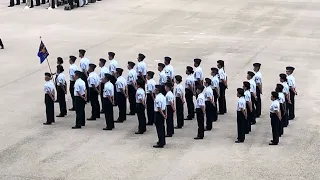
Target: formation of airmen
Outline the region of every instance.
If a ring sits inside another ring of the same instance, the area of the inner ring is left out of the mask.
[[[96,0],[40,0],[36,0],[35,5],[34,4],[33,0],[22,0],[22,3],[24,3],[26,4],[24,9],[27,9],[32,8],[35,6],[39,6],[42,4],[44,4],[49,3],[48,10],[52,10],[58,8],[58,6],[62,6],[65,5],[64,8],[66,10],[71,10],[78,7],[82,7],[89,4],[90,3],[95,3],[96,1]],[[8,7],[15,7],[13,6],[18,5],[22,4],[20,0],[16,0],[16,3],[14,0],[10,0],[10,3]],[[102,0],[98,0],[97,1],[101,1]]]
[[[201,66],[201,59],[194,59],[194,67],[186,66],[186,78],[183,84],[183,77],[175,74],[170,57],[164,57],[164,63],[158,63],[158,72],[159,80],[157,84],[154,79],[155,72],[147,71],[144,54],[138,54],[137,63],[129,61],[127,66],[128,72],[127,78],[123,74],[123,70],[115,59],[115,52],[108,52],[109,66],[104,58],[99,59],[100,74],[95,73],[96,65],[91,63],[85,55],[85,50],[79,49],[80,67],[75,64],[77,57],[69,56],[69,74],[70,78],[69,89],[72,100],[72,107],[68,110],[76,112],[76,122],[72,129],[81,129],[86,124],[85,105],[90,102],[91,108],[91,115],[86,121],[94,121],[104,113],[106,126],[103,130],[113,130],[116,123],[123,123],[127,116],[137,115],[138,123],[138,131],[134,134],[142,134],[146,132],[148,125],[156,125],[158,140],[154,148],[163,148],[166,144],[165,137],[173,137],[175,129],[183,128],[185,120],[192,120],[196,117],[198,129],[196,140],[204,138],[204,132],[212,130],[212,123],[218,120],[218,116],[227,113],[225,92],[228,87],[228,82],[223,60],[217,60],[217,67],[211,67],[211,78],[205,78]],[[253,71],[247,71],[247,81],[243,81],[243,87],[236,90],[239,98],[237,105],[237,127],[238,135],[236,143],[243,143],[246,135],[251,131],[251,127],[261,115],[262,75],[260,71],[261,63],[253,63]],[[297,94],[295,88],[295,80],[292,74],[294,67],[286,67],[286,74],[279,74],[280,81],[271,95],[270,115],[273,138],[270,145],[277,145],[280,137],[283,133],[283,128],[288,126],[290,120],[295,118],[294,111],[294,99]],[[50,125],[55,122],[54,111],[54,101],[59,102],[60,112],[56,117],[63,117],[67,115],[66,96],[68,89],[63,66],[63,59],[59,57],[57,61],[57,69],[55,81],[51,81],[53,73],[45,73],[45,84],[44,89],[47,121],[43,125]],[[114,119],[114,106],[118,106],[119,111],[118,118]],[[184,115],[184,106],[185,102],[187,107],[187,116]],[[127,102],[129,102],[129,112],[127,115]],[[176,123],[174,123],[174,115],[176,115]],[[192,100],[195,95],[196,103]],[[57,92],[57,99],[55,93],[55,88]]]

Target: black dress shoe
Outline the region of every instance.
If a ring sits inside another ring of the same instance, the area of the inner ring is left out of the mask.
[[[165,137],[172,137],[174,135],[165,135]]]
[[[64,117],[66,115],[60,114],[55,117]]]
[[[100,113],[103,114],[104,112],[104,110],[101,110]]]
[[[155,145],[154,144],[153,148],[163,148],[165,146],[157,145],[159,144]]]
[[[112,130],[114,128],[110,128],[106,127],[107,128],[103,128],[103,130]]]
[[[237,141],[234,142],[236,143],[243,143],[245,141],[241,141],[237,140]]]
[[[43,123],[43,125],[51,125],[53,123],[49,123],[45,122],[47,123]]]
[[[203,139],[203,137],[196,137],[193,139],[198,140]]]
[[[135,132],[135,134],[143,134],[145,132],[141,132],[137,131],[139,132]]]
[[[152,126],[154,124],[152,123],[148,123],[145,125],[149,125]]]
[[[70,108],[69,111],[75,111],[75,108]]]
[[[183,120],[193,120],[193,118],[188,117]]]
[[[91,117],[87,119],[89,121],[93,121],[97,119],[95,118]]]
[[[217,113],[220,115],[224,115],[226,113],[221,112]]]
[[[211,131],[213,129],[209,129],[205,128],[204,131]]]
[[[16,3],[18,4],[14,4],[16,5],[20,5],[20,3]]]
[[[182,127],[180,127],[176,126],[176,127],[173,128],[175,129],[182,129]]]
[[[7,7],[13,7],[15,5],[10,5]]]
[[[81,129],[81,126],[75,126],[73,127],[71,128],[73,129]]]
[[[135,113],[127,113],[129,114],[125,114],[128,115],[135,115]]]
[[[270,143],[268,144],[270,145],[278,145],[278,143],[272,143],[274,142]]]

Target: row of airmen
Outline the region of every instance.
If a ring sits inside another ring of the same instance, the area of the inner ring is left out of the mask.
[[[294,109],[296,90],[295,79],[292,74],[295,68],[290,66],[286,67],[286,74],[283,73],[279,74],[280,79],[280,83],[276,84],[275,91],[271,91],[271,98],[272,102],[270,106],[270,110],[271,126],[273,138],[269,144],[270,145],[278,145],[279,141],[279,137],[283,135],[285,126],[286,128],[289,124],[289,120],[295,119],[295,107]],[[242,143],[245,139],[245,135],[251,131],[251,125],[256,123],[255,117],[259,117],[258,106],[262,107],[261,106],[261,100],[259,96],[262,94],[262,83],[260,79],[261,75],[258,70],[256,73],[249,71],[247,73],[247,81],[243,81],[243,88],[237,88],[237,95],[239,98],[237,105],[237,125],[238,137],[236,143]],[[260,69],[261,64],[255,62],[254,67]],[[255,80],[252,79],[255,77]]]
[[[100,92],[102,105],[102,112],[105,112],[107,127],[103,130],[111,130],[114,128],[113,117],[113,105],[118,104],[119,110],[119,117],[116,122],[123,122],[126,118],[126,98],[129,97],[130,107],[130,111],[129,115],[137,114],[139,122],[139,129],[137,134],[141,134],[145,132],[146,128],[146,119],[144,114],[144,110],[147,105],[148,125],[152,125],[154,121],[158,129],[163,129],[165,128],[155,122],[164,122],[164,120],[153,120],[161,117],[158,112],[164,110],[160,113],[167,123],[167,136],[170,137],[174,134],[173,121],[173,112],[176,111],[177,117],[177,128],[182,128],[184,120],[183,112],[184,96],[187,102],[188,110],[188,115],[186,120],[190,120],[194,118],[194,112],[193,95],[197,95],[197,106],[196,110],[198,123],[198,136],[194,139],[202,139],[204,135],[204,130],[212,130],[212,121],[217,121],[217,104],[219,101],[219,114],[226,114],[225,93],[227,86],[227,78],[224,69],[224,61],[218,60],[218,68],[211,68],[212,79],[206,78],[203,88],[203,73],[200,65],[201,59],[194,59],[195,72],[189,65],[186,69],[187,77],[184,90],[181,76],[174,76],[173,68],[170,64],[171,58],[165,57],[164,64],[158,63],[159,77],[159,85],[155,86],[155,81],[153,80],[154,72],[146,72],[146,65],[143,61],[146,57],[142,54],[138,54],[138,63],[134,71],[135,62],[128,62],[128,66],[129,72],[126,80],[122,75],[123,69],[118,68],[118,63],[114,58],[115,54],[112,52],[108,52],[110,63],[108,67],[105,65],[107,60],[101,59],[99,65],[101,68],[100,77],[94,73],[96,67],[94,64],[90,64],[88,59],[84,57],[85,51],[81,49],[79,52],[81,72],[78,72],[75,63],[76,57],[70,55],[70,92],[73,100],[73,104],[76,109],[77,119],[75,128],[81,128],[85,123],[84,107],[86,101],[90,100],[92,107],[92,116],[87,120],[94,120],[100,117],[98,95]],[[67,87],[63,73],[62,58],[58,58],[58,74],[56,80],[57,84],[58,100],[60,104],[61,113],[58,117],[66,116],[65,95]],[[251,74],[254,80],[253,82],[258,84],[257,100],[254,104],[257,110],[255,116],[259,117],[261,113],[261,103],[260,94],[262,86],[261,79],[260,66],[259,62],[254,64],[256,74]],[[82,89],[78,87],[75,78],[83,81],[86,87]],[[166,102],[161,103],[157,102],[158,98],[157,89],[159,96],[165,95]],[[143,96],[146,81],[147,83],[147,97]],[[174,95],[171,92],[175,82],[177,84]],[[204,115],[207,117],[206,128],[204,128]],[[164,136],[164,131],[159,130],[158,133],[162,134],[159,138]],[[163,140],[155,146],[164,146]],[[160,110],[154,107],[164,105]],[[51,124],[54,119],[44,124]],[[89,93],[85,93],[89,86]],[[78,94],[77,89],[83,91]],[[255,124],[254,117],[251,123]],[[88,65],[88,69],[86,72],[86,65]],[[74,108],[69,109],[74,111]]]

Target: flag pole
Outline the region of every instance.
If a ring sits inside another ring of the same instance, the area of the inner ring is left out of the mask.
[[[46,58],[46,59],[50,73],[51,73],[51,76],[53,74],[51,69],[50,64],[48,60],[48,58]],[[42,42],[42,37],[40,35],[40,39]],[[55,81],[53,77],[52,79],[55,84]]]

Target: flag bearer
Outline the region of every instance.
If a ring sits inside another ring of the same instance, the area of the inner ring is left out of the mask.
[[[46,117],[47,121],[44,123],[42,124],[47,125],[51,125],[54,121],[55,123],[54,114],[54,109],[55,93],[54,89],[55,85],[54,84],[51,80],[52,78],[51,73],[45,73],[45,78],[44,78],[46,82],[45,83],[44,87],[45,99],[46,113]]]

